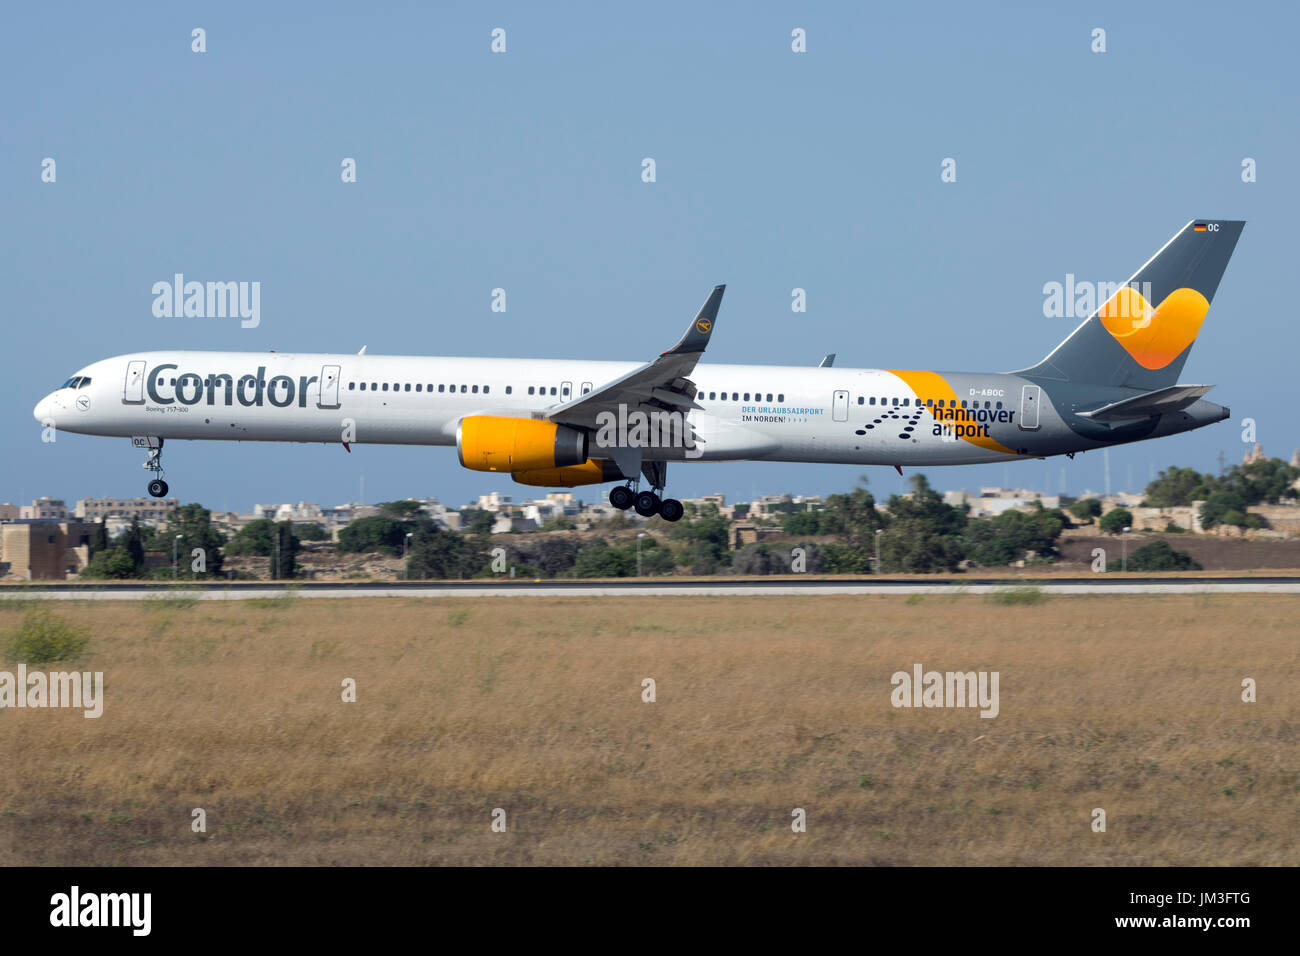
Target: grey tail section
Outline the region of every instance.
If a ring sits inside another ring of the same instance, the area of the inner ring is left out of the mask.
[[[1181,322],[1189,326],[1190,339],[1180,352],[1167,361],[1137,347],[1125,347],[1101,320],[1102,310],[1114,296],[1098,294],[1098,308],[1040,363],[1016,373],[1048,384],[1053,381],[1154,390],[1176,384],[1201,324],[1165,317],[1164,322]],[[1244,225],[1245,221],[1198,219],[1189,222],[1123,285],[1137,290],[1155,313],[1146,318],[1151,322],[1161,322],[1161,305],[1176,290],[1192,289],[1211,304]],[[1181,343],[1182,336],[1161,335],[1161,341]],[[1183,291],[1179,297],[1195,299]]]

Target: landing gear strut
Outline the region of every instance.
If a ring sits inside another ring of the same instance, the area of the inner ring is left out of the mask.
[[[158,437],[156,447],[152,445],[153,440],[149,439],[149,457],[142,467],[154,473],[156,477],[148,483],[148,493],[154,498],[163,498],[168,494],[169,486],[163,478],[165,473],[161,464],[161,458],[164,439]]]

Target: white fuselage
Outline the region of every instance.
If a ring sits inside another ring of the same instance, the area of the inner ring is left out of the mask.
[[[80,386],[58,388],[34,409],[37,420],[60,430],[91,435],[196,440],[455,445],[458,422],[472,414],[541,418],[551,409],[638,368],[638,362],[188,351],[127,354],[93,363],[68,380]],[[690,378],[699,388],[688,420],[701,441],[692,455],[679,449],[647,450],[646,459],[716,461],[750,459],[777,461],[876,464],[964,464],[1005,460],[1018,456],[938,435],[932,411],[921,407],[916,393],[896,373],[878,369],[699,364]],[[1014,420],[1014,396],[982,405],[1007,424]],[[994,384],[1004,376],[989,374]]]

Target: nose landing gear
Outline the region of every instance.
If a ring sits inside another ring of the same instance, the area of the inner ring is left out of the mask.
[[[149,457],[142,467],[154,473],[156,477],[148,483],[148,492],[151,497],[162,498],[167,496],[169,488],[167,482],[163,480],[164,470],[161,464],[161,456],[164,439],[158,437],[154,446],[154,439],[148,439]]]

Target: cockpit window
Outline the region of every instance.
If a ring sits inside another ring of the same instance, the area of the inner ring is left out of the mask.
[[[79,389],[87,387],[91,382],[91,377],[82,377],[76,387]]]
[[[75,389],[79,389],[88,386],[91,382],[91,378],[87,376],[74,376],[61,385],[60,388]]]

